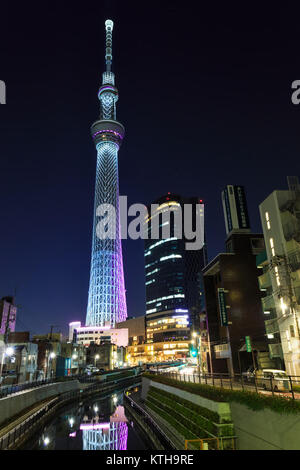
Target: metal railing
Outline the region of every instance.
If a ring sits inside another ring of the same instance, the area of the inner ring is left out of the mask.
[[[251,391],[257,393],[261,393],[274,396],[279,396],[290,399],[296,400],[300,399],[300,377],[287,375],[284,380],[270,376],[269,377],[263,376],[240,374],[236,374],[233,376],[229,374],[217,374],[203,373],[185,374],[183,370],[181,373],[171,371],[171,372],[153,370],[149,370],[150,373],[156,375],[162,375],[178,381],[199,384],[208,385],[226,389],[236,390]]]
[[[99,381],[96,375],[81,374],[52,378],[53,379],[46,379],[23,383],[19,384],[5,385],[0,386],[0,399],[19,392],[51,384],[63,382],[71,380],[79,380],[80,383],[90,383],[99,382]],[[126,370],[123,369],[119,370],[109,371],[105,374],[106,373],[102,374],[107,376],[101,382],[107,382],[115,379],[112,376],[109,380],[107,377],[111,375],[110,374],[114,375],[121,374]],[[135,368],[131,368],[127,370],[132,370]]]
[[[0,388],[0,399],[19,392],[38,387],[40,387],[51,384],[71,380],[77,379],[82,376],[66,376],[68,377],[50,379],[38,380],[39,381],[28,382],[19,384],[5,385],[1,387]]]
[[[144,424],[156,435],[158,439],[161,443],[165,450],[175,450],[176,446],[158,425],[148,413],[129,396],[125,391],[124,396],[125,401],[128,401],[129,405],[141,418]]]
[[[55,398],[49,402],[5,434],[0,439],[0,450],[7,450],[16,446],[20,438],[24,436],[30,430],[34,429],[36,433],[36,427],[43,417],[45,418],[56,409],[61,406],[72,400],[81,399],[85,396],[96,391],[103,393],[111,392],[112,387],[115,387],[122,379],[117,380],[108,382],[108,383],[97,381],[90,386],[84,389],[78,389],[66,392]],[[122,386],[126,386],[126,379],[131,381],[134,377],[138,382],[141,376],[133,376],[131,377],[124,377]]]
[[[226,447],[231,450],[236,450],[236,437],[215,437],[217,438],[187,439],[185,441],[185,450],[191,450],[195,450],[195,446],[199,450],[224,450]],[[193,444],[190,449],[189,448],[189,443]],[[223,444],[227,442],[227,446]],[[228,444],[229,440],[229,446]]]

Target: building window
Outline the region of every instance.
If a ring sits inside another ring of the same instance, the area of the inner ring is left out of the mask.
[[[294,325],[290,325],[290,335],[291,337],[295,337],[295,332]]]
[[[270,238],[270,244],[272,255],[273,256],[275,256],[274,242],[273,238]]]
[[[270,230],[271,227],[270,222],[269,213],[267,212],[265,212],[265,217],[267,225],[268,230]]]
[[[277,285],[280,286],[280,280],[279,276],[278,267],[275,267],[275,274]]]

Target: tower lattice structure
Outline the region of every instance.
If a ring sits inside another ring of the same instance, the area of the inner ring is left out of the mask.
[[[112,326],[126,319],[127,314],[121,240],[120,235],[119,198],[118,152],[124,136],[125,130],[122,124],[116,120],[116,103],[118,99],[118,91],[115,85],[115,76],[111,69],[112,63],[112,37],[113,23],[110,19],[105,21],[106,34],[106,52],[105,57],[106,69],[102,75],[102,85],[99,90],[98,95],[100,103],[100,119],[93,123],[91,127],[91,132],[97,151],[97,159],[93,227],[92,250],[90,278],[88,301],[86,320],[86,326],[103,326],[107,321]],[[100,235],[97,226],[103,214],[100,207],[104,208],[109,205],[115,209],[105,212],[105,218],[107,225],[106,236]]]

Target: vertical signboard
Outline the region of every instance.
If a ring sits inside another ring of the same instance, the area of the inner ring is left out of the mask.
[[[221,326],[228,326],[228,318],[226,304],[226,300],[225,293],[223,288],[218,288],[218,298],[219,308],[220,314]]]
[[[239,228],[245,229],[249,229],[250,227],[248,214],[246,198],[244,188],[243,186],[234,186],[235,199],[237,211],[238,220],[239,224]]]
[[[245,339],[246,344],[246,348],[247,352],[251,352],[252,351],[251,342],[250,336],[246,336]]]
[[[233,227],[231,215],[231,211],[228,192],[228,187],[226,187],[222,193],[223,201],[223,205],[224,215],[225,221],[226,231],[227,235],[231,231]]]

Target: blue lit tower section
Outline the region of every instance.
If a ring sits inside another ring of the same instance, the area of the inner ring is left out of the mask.
[[[106,34],[106,69],[102,76],[102,85],[99,90],[98,95],[100,103],[100,119],[93,123],[91,131],[97,152],[97,160],[95,192],[92,250],[90,280],[86,322],[86,326],[103,326],[108,321],[112,327],[118,322],[124,321],[127,317],[121,241],[120,236],[119,195],[118,160],[118,153],[125,131],[123,125],[116,120],[116,103],[118,99],[118,91],[116,87],[114,74],[111,70],[112,60],[112,37],[113,23],[110,19],[105,22]],[[96,233],[97,225],[100,219],[97,213],[97,208],[103,204],[110,204],[115,208],[116,220],[112,221],[107,218],[109,227],[115,225],[115,237],[99,238]]]

